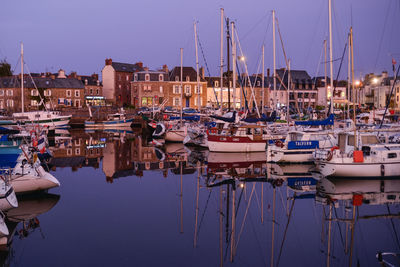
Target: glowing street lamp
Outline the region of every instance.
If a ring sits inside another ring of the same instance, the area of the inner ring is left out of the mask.
[[[378,78],[374,77],[372,81],[373,81],[374,84],[377,84],[378,82]]]

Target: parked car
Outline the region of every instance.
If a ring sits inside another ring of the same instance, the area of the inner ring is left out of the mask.
[[[138,115],[146,114],[147,115],[151,113],[151,110],[147,107],[140,107],[137,112]]]
[[[172,107],[170,106],[166,106],[163,111],[166,113],[172,113],[177,111]]]
[[[182,108],[184,109],[182,110],[184,114],[194,114],[199,112],[195,109],[187,107],[184,107],[186,108]]]

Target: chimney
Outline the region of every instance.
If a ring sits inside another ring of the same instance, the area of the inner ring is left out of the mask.
[[[53,74],[51,74],[50,77],[53,81],[55,79],[55,75]]]
[[[95,73],[91,75],[92,78],[96,80],[98,80],[98,74]]]
[[[169,72],[168,67],[165,63],[162,68],[162,70],[166,73],[168,73]]]
[[[143,68],[143,63],[139,61],[140,62],[135,63],[139,68]]]
[[[270,77],[270,70],[271,69],[267,68],[267,77]]]
[[[109,59],[106,58],[105,60],[105,64],[108,65],[112,65],[112,59],[111,58]]]
[[[200,78],[204,80],[205,76],[205,72],[204,67],[201,67],[200,70]]]
[[[75,72],[71,72],[69,76],[67,77],[72,78],[77,78],[77,73]]]

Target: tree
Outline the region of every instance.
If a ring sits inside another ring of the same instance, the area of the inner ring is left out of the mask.
[[[1,62],[0,60],[0,77],[8,76],[12,76],[11,66],[6,60],[2,60]]]

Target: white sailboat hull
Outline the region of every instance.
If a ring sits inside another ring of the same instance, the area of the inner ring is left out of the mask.
[[[47,190],[56,187],[60,186],[60,184],[58,180],[53,176],[49,173],[45,172],[45,173],[39,176],[27,175],[12,177],[11,180],[11,184],[13,187],[16,194],[21,194]]]
[[[213,152],[231,152],[229,153],[236,152],[260,152],[265,151],[265,149],[266,143],[250,143],[242,142],[244,143],[230,142],[217,142],[208,140],[208,146],[210,151]]]
[[[273,146],[268,146],[267,151],[267,161],[270,162],[279,162],[296,163],[313,162],[314,160],[312,153],[316,150],[314,149],[304,149],[292,150],[292,151],[275,146],[271,145]]]
[[[321,173],[325,176],[346,177],[381,177],[396,176],[400,176],[400,163],[342,163],[328,162],[324,162],[319,164],[319,168]]]
[[[176,130],[172,130],[172,129],[167,131],[165,135],[165,141],[174,142],[183,142],[184,139],[187,134],[187,129],[184,125],[182,128]]]

